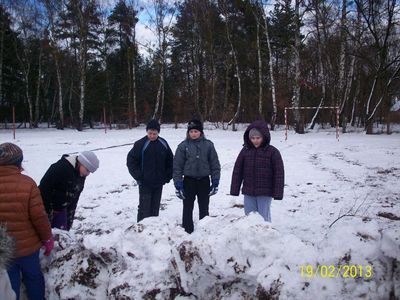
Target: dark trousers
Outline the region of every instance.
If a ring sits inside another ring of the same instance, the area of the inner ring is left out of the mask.
[[[184,190],[185,198],[183,201],[183,217],[182,224],[186,232],[192,233],[194,229],[193,220],[193,215],[194,203],[197,195],[199,210],[199,220],[209,215],[209,196],[210,182],[209,177],[204,177],[199,179],[188,177],[184,177]]]
[[[158,216],[159,214],[160,204],[162,192],[162,187],[150,187],[143,185],[139,185],[139,204],[138,208],[137,223],[145,218],[153,216]]]
[[[67,230],[67,209],[65,209],[61,211],[53,211],[53,213],[51,223],[51,227],[54,228],[58,228],[63,230]]]
[[[32,254],[28,256],[25,256],[14,259],[10,265],[7,270],[12,287],[17,296],[17,300],[19,299],[20,291],[21,273],[23,278],[29,300],[45,300],[45,287],[44,278],[42,273],[40,264],[39,259],[39,251],[37,251]]]

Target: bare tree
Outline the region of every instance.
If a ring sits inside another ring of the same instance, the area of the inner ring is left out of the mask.
[[[241,86],[241,78],[236,50],[233,43],[231,36],[230,19],[230,13],[228,7],[230,1],[223,0],[219,2],[219,8],[225,20],[226,33],[226,37],[231,50],[231,52],[233,59],[235,70],[235,77],[237,78],[238,88],[238,97],[236,111],[233,117],[228,123],[228,125],[232,125],[232,130],[234,131],[236,130],[235,125],[237,119],[239,115],[241,108],[242,93]]]
[[[396,17],[399,13],[399,8],[396,0],[389,0],[385,2],[378,2],[371,0],[355,0],[357,7],[361,14],[362,18],[366,25],[377,53],[373,53],[374,57],[370,60],[374,67],[374,79],[369,94],[365,109],[366,127],[368,135],[372,133],[372,126],[375,115],[384,98],[387,98],[387,93],[389,88],[399,71],[400,63],[400,54],[397,46],[397,51],[391,55],[389,52],[391,43],[395,42],[394,36],[395,32]],[[381,88],[380,95],[377,94],[379,85]]]
[[[31,72],[33,61],[33,51],[34,45],[41,37],[44,29],[40,27],[41,16],[40,15],[40,10],[38,7],[38,3],[27,3],[30,1],[24,0],[24,1],[15,1],[13,8],[18,26],[20,40],[23,42],[21,46],[15,35],[15,44],[14,42],[16,56],[21,68],[23,77],[25,98],[28,104],[29,114],[29,127],[31,128],[36,127],[34,112],[37,110],[37,114],[39,114],[39,105],[34,106],[35,103],[33,102],[30,88],[31,86]],[[40,65],[42,52],[39,49],[39,65]],[[39,81],[35,87],[40,88],[40,83]],[[41,72],[40,66],[38,70]],[[39,42],[39,48],[41,47]]]
[[[166,58],[168,47],[169,47],[168,38],[172,28],[172,22],[174,17],[175,11],[175,6],[168,0],[152,0],[154,14],[149,13],[150,18],[152,22],[155,26],[155,31],[157,39],[158,47],[156,54],[160,70],[160,79],[157,92],[155,108],[153,114],[153,119],[157,119],[161,120],[163,112],[165,93],[165,83],[164,85],[165,78]]]
[[[266,11],[264,6],[262,9],[264,21],[264,30],[266,38],[269,56],[269,70],[271,82],[271,92],[273,108],[273,113],[271,117],[271,130],[274,130],[275,126],[276,119],[277,113],[276,89],[276,85],[275,81],[273,63],[273,57],[271,43],[268,26],[268,19],[266,15]]]
[[[58,100],[58,104],[59,122],[57,126],[60,130],[64,128],[64,121],[63,98],[63,81],[60,60],[60,50],[58,45],[60,41],[57,34],[56,25],[56,21],[61,11],[62,7],[60,1],[56,0],[43,0],[45,8],[46,8],[47,20],[48,23],[47,28],[49,44],[50,51],[52,55],[54,61],[56,73],[57,80]]]
[[[326,99],[326,90],[327,90],[326,86],[327,84],[325,68],[323,61],[323,50],[322,48],[323,42],[321,38],[321,31],[320,29],[321,25],[320,0],[313,0],[311,4],[314,10],[315,18],[314,22],[315,24],[316,40],[317,46],[318,68],[318,84],[321,85],[321,98],[318,106],[313,116],[309,126],[310,129],[313,129],[315,125],[316,119],[320,111],[320,109],[323,105]]]
[[[66,6],[66,11],[63,12],[62,16],[63,22],[62,26],[65,30],[63,37],[71,39],[75,42],[75,38],[78,45],[79,91],[79,101],[80,105],[79,114],[79,121],[76,128],[80,131],[83,130],[83,124],[85,108],[86,88],[86,73],[89,50],[98,46],[98,33],[100,23],[98,7],[96,0],[71,0]],[[73,33],[68,31],[71,27],[75,29]]]
[[[301,77],[300,62],[300,54],[301,38],[300,27],[301,23],[300,10],[300,5],[302,0],[295,0],[295,19],[296,17],[295,23],[296,27],[295,32],[294,58],[295,74],[293,86],[293,91],[292,104],[295,108],[300,107],[301,100],[300,97],[300,81]],[[293,109],[296,127],[295,130],[298,133],[304,133],[304,123],[301,119],[300,111],[297,109]]]

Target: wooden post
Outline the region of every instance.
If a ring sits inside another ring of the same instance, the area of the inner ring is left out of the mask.
[[[104,106],[103,109],[103,116],[104,128],[105,134],[107,133],[107,129],[106,114],[106,110]]]
[[[285,106],[285,141],[287,140],[288,134],[288,126],[287,113],[287,109]]]
[[[338,106],[336,109],[336,137],[339,142],[339,117],[340,113],[339,108]]]
[[[13,138],[15,141],[16,137],[16,133],[15,118],[15,106],[13,106],[12,111],[13,127]]]

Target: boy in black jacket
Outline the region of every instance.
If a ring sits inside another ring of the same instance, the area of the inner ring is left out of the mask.
[[[127,159],[127,165],[129,172],[139,185],[139,202],[137,220],[138,222],[145,218],[153,216],[158,216],[159,212],[162,190],[163,185],[167,183],[171,180],[172,176],[173,154],[166,140],[159,137],[160,125],[157,120],[151,120],[146,127],[147,135],[141,139],[135,142],[133,147],[128,154]]]
[[[65,230],[70,230],[74,219],[75,212],[80,195],[84,187],[86,177],[91,173],[95,172],[99,166],[99,161],[96,155],[90,151],[84,151],[78,155],[63,155],[61,159],[55,163],[51,165],[41,180],[39,187],[45,208],[51,223],[52,228],[57,228]]]

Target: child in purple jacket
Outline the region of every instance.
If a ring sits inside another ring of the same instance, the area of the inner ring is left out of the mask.
[[[243,181],[242,193],[244,194],[244,208],[246,215],[251,212],[256,211],[261,214],[266,221],[271,222],[271,217],[270,208],[272,197],[276,200],[282,200],[284,188],[284,168],[282,159],[279,150],[270,145],[270,133],[266,122],[258,120],[249,125],[244,134],[244,145],[236,160],[232,176],[230,194],[234,196],[238,196]]]

